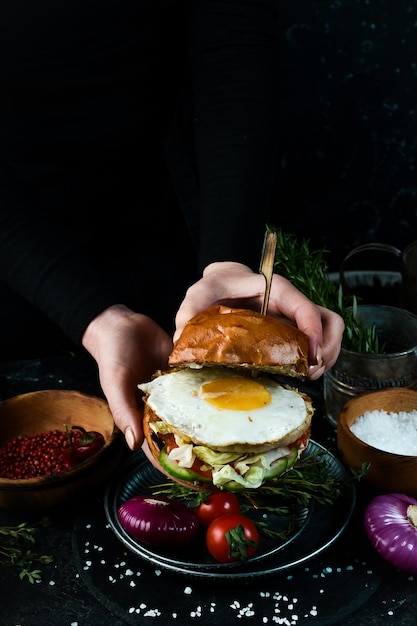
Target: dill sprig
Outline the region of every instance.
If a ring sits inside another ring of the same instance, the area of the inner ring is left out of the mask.
[[[317,304],[337,312],[345,321],[345,330],[342,345],[345,349],[360,353],[383,354],[386,345],[380,344],[375,325],[367,326],[358,317],[358,298],[354,295],[345,294],[341,285],[337,285],[330,280],[328,264],[325,258],[329,251],[324,248],[316,250],[310,250],[309,240],[305,239],[299,240],[295,235],[286,233],[272,226],[267,226],[269,230],[277,233],[277,244],[274,270],[292,282],[294,286],[311,300]]]

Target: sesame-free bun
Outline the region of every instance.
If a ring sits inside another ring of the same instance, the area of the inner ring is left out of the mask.
[[[138,385],[143,394],[144,406],[143,426],[145,439],[143,451],[154,466],[180,484],[206,490],[223,489],[234,491],[257,488],[266,482],[275,481],[293,466],[308,444],[314,408],[308,395],[275,379],[276,374],[299,379],[306,377],[308,372],[308,337],[290,323],[249,310],[215,305],[198,314],[186,324],[170,355],[168,370],[155,372],[152,380]]]
[[[306,335],[296,327],[282,320],[247,309],[233,308],[222,305],[213,305],[189,320],[173,347],[169,360],[169,367],[187,367],[214,366],[241,367],[246,369],[284,375],[301,379],[306,377],[308,372],[308,340]]]

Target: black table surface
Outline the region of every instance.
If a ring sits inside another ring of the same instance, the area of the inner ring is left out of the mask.
[[[363,528],[363,512],[366,505],[375,494],[361,482],[355,485],[356,496],[353,513],[345,529],[329,546],[296,565],[276,571],[272,575],[243,578],[236,581],[194,577],[171,571],[143,559],[125,546],[109,526],[104,510],[103,493],[98,493],[92,500],[49,515],[51,525],[38,531],[36,549],[53,556],[53,562],[42,566],[41,580],[32,584],[19,578],[18,569],[0,566],[0,623],[4,626],[114,626],[145,624],[217,626],[226,623],[233,624],[336,625],[353,626],[390,624],[415,625],[415,607],[417,603],[417,587],[413,577],[392,567],[377,554],[366,539]],[[20,393],[49,388],[77,389],[84,392],[101,395],[94,364],[87,356],[69,355],[21,362],[0,363],[0,397],[4,399]],[[316,405],[312,438],[337,457],[335,431],[323,414],[321,383],[308,383],[306,389]],[[33,520],[34,514],[15,514],[2,510],[0,514],[0,526]],[[127,448],[125,464],[132,460]]]

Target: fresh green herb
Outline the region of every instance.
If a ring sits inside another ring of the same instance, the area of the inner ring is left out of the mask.
[[[302,456],[292,468],[287,473],[276,480],[263,485],[256,491],[261,495],[267,495],[280,496],[284,499],[296,501],[299,504],[307,507],[313,499],[314,500],[325,505],[333,503],[341,493],[344,481],[328,471],[328,462],[320,458],[327,453],[318,451]]]
[[[293,530],[293,524],[290,524],[286,530],[280,531],[276,531],[270,528],[266,522],[256,521],[254,522],[258,529],[260,533],[269,538],[274,538],[278,539],[283,542],[288,540]]]
[[[48,555],[39,555],[27,546],[34,546],[35,542],[35,537],[39,526],[49,526],[49,521],[46,517],[36,524],[30,525],[24,522],[16,526],[0,526],[0,564],[4,566],[19,568],[19,579],[27,578],[30,583],[34,582],[41,579],[41,570],[36,566],[47,564],[53,562],[53,557]]]
[[[360,470],[354,470],[351,467],[351,471],[355,479],[359,481],[364,477],[369,470],[371,466],[371,462],[364,462],[359,469]]]
[[[313,500],[324,505],[330,505],[341,495],[343,487],[352,480],[360,480],[369,468],[365,463],[359,471],[351,476],[341,478],[328,471],[328,461],[324,458],[328,451],[320,450],[303,455],[289,471],[277,479],[254,490],[245,490],[238,493],[242,498],[241,508],[244,513],[252,509],[270,511],[278,515],[289,515],[291,501],[296,503],[307,508]],[[151,486],[152,494],[162,494],[177,500],[181,500],[190,507],[196,507],[207,498],[210,492],[202,492],[191,489],[172,481]],[[292,531],[291,523],[287,529],[277,532],[269,528],[267,523],[257,522],[260,532],[269,537],[275,536],[284,541]],[[266,501],[265,496],[274,496]]]
[[[365,326],[362,320],[358,320],[358,311],[357,298],[353,295],[349,295],[344,293],[341,285],[337,285],[330,280],[327,261],[325,257],[328,252],[325,248],[317,250],[311,250],[307,239],[300,240],[292,234],[286,233],[272,226],[267,226],[269,230],[277,233],[277,247],[274,267],[275,271],[290,280],[294,286],[311,300],[317,304],[330,309],[340,314],[345,321],[345,331],[342,344],[345,349],[360,353],[382,354],[386,346],[380,344],[375,325]]]
[[[246,498],[253,508],[258,508],[256,501],[256,496],[270,495],[281,496],[282,500],[296,500],[301,506],[307,506],[312,499],[322,504],[332,504],[340,494],[345,482],[328,471],[327,461],[320,458],[327,452],[316,451],[302,456],[291,470],[277,479],[254,490],[244,490],[238,493]],[[155,485],[151,489],[153,494],[163,494],[178,500],[182,500],[189,506],[198,506],[210,493],[196,491],[172,481],[164,483]],[[278,511],[277,507],[273,507],[269,510]],[[279,506],[286,506],[281,501]]]
[[[241,503],[240,508],[242,513],[245,514],[254,509],[258,512],[271,512],[278,516],[288,516],[291,512],[291,508],[287,505],[274,505],[266,504],[263,499],[261,503],[257,497],[255,501],[253,496],[246,492],[245,491],[244,496],[246,500]],[[292,533],[294,526],[293,522],[289,522],[288,527],[284,530],[278,531],[270,528],[267,522],[257,520],[253,520],[257,527],[260,533],[269,538],[276,538],[282,541],[286,541]],[[274,497],[274,503],[276,500]]]
[[[169,481],[167,482],[154,485],[150,487],[153,495],[165,495],[175,500],[183,501],[189,507],[195,508],[207,499],[210,494],[210,491],[197,491],[179,484],[173,481]]]

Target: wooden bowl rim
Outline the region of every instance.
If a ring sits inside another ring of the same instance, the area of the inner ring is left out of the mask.
[[[100,396],[89,393],[82,392],[74,389],[50,389],[48,388],[14,395],[0,400],[0,407],[6,405],[25,400],[29,400],[36,396],[46,396],[51,395],[58,396],[77,396],[97,400],[104,404],[108,404],[106,400]]]
[[[351,430],[351,426],[363,413],[353,416],[354,419],[349,423],[347,418],[350,409],[355,406],[360,402],[372,396],[382,398],[400,394],[406,397],[413,397],[416,401],[416,412],[417,410],[417,390],[404,387],[390,387],[390,388],[374,391],[361,393],[347,401],[340,411],[337,428],[337,437],[339,450],[343,453],[343,437],[364,451],[370,449],[373,453],[393,459],[396,458],[406,460],[417,459],[417,455],[402,454],[397,452],[392,452],[384,450],[362,440]],[[373,407],[368,407],[366,411],[381,410],[385,410],[390,413],[390,410]]]
[[[90,466],[95,465],[102,456],[121,436],[121,431],[113,420],[113,428],[111,436],[105,444],[95,455],[82,461],[73,467],[63,470],[56,474],[34,477],[23,479],[13,479],[0,477],[0,492],[15,491],[18,489],[31,491],[37,489],[46,489],[50,487],[56,487],[58,483],[63,485],[71,482],[79,478]],[[102,397],[92,394],[82,392],[78,390],[66,389],[44,389],[15,395],[0,401],[0,410],[6,405],[10,406],[19,402],[30,401],[35,397],[46,396],[67,397],[71,396],[76,397],[80,397],[96,401],[104,407],[108,405],[107,401]],[[110,408],[108,413],[111,415]]]

